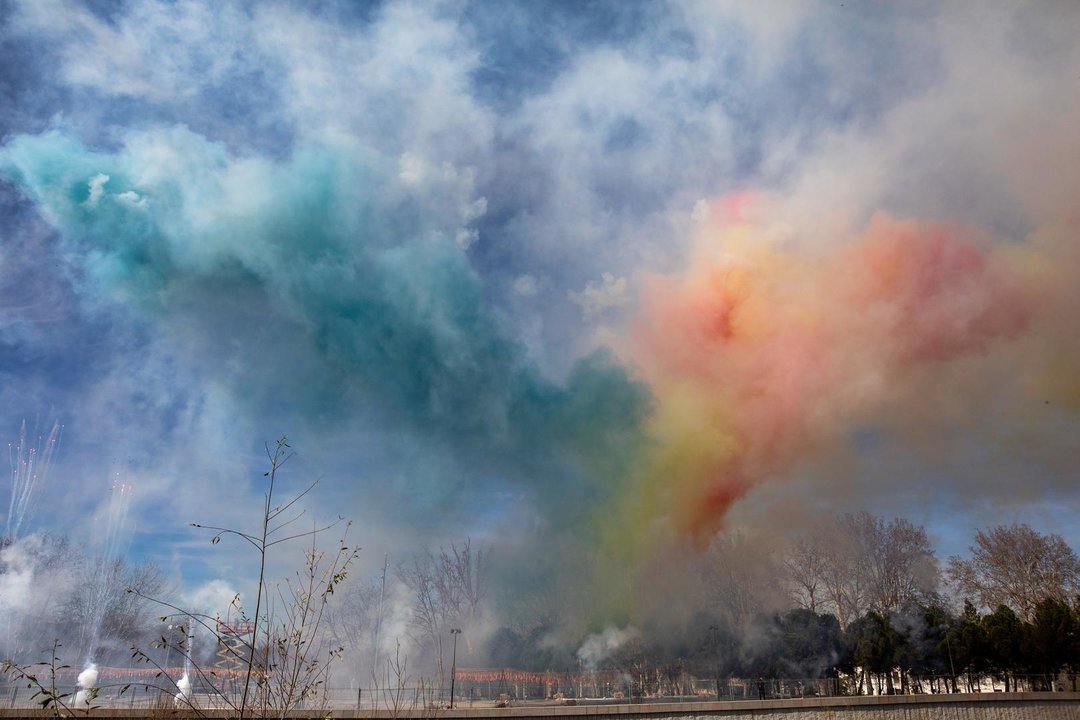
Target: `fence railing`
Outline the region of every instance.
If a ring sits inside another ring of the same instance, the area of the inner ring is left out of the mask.
[[[626,675],[575,684],[557,681],[553,675],[540,681],[507,679],[473,680],[458,678],[455,685],[454,707],[509,707],[525,705],[598,705],[727,701],[890,694],[951,694],[953,678],[933,677],[908,678],[904,684],[894,677],[892,693],[887,692],[887,683],[876,677],[859,684],[854,677],[807,678],[693,678],[664,687],[640,682]],[[309,708],[429,710],[449,705],[449,683],[440,688],[436,683],[421,682],[390,687],[347,685],[332,687],[307,704]],[[152,678],[115,676],[102,683],[89,705],[95,708],[135,708],[183,706],[186,701],[177,699],[174,682],[167,676]],[[1010,674],[1010,691],[1078,691],[1078,675]],[[188,698],[194,705],[206,709],[234,707],[240,703],[240,685],[230,682],[211,688],[195,683]],[[0,708],[30,708],[40,705],[41,696],[33,697],[34,689],[0,676]],[[973,677],[960,676],[955,683],[959,694],[1004,692],[1004,679],[989,676]],[[72,682],[57,681],[56,690],[70,707],[79,688]]]

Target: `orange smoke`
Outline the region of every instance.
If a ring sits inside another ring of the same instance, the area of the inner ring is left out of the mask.
[[[713,220],[700,234],[686,273],[643,278],[641,304],[628,353],[652,387],[658,403],[652,430],[657,442],[645,480],[645,503],[663,509],[679,530],[704,543],[719,529],[730,506],[762,482],[790,470],[805,453],[851,429],[852,419],[902,390],[908,377],[930,366],[985,353],[1027,330],[1037,304],[1020,277],[995,251],[990,242],[969,228],[916,221],[899,221],[884,214],[875,215],[862,233],[824,252],[800,248],[791,229],[761,222],[767,206],[765,198],[743,194],[714,204]]]

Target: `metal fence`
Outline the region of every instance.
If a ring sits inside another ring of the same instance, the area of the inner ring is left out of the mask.
[[[853,678],[817,678],[795,679],[761,678],[689,679],[675,692],[650,691],[649,683],[637,683],[629,675],[601,677],[591,684],[583,680],[573,685],[551,674],[545,680],[494,678],[487,680],[456,680],[454,698],[455,707],[504,707],[546,705],[602,705],[724,701],[887,694],[885,683],[864,684],[860,694]],[[427,710],[449,706],[449,688],[421,682],[390,687],[351,686],[329,688],[307,703],[310,708]],[[101,685],[89,704],[93,707],[114,708],[182,707],[188,702],[177,698],[175,685],[167,676],[135,679],[114,678]],[[203,709],[235,707],[240,704],[241,686],[235,682],[224,682],[214,688],[195,682],[189,701]],[[45,696],[13,678],[0,676],[0,707],[31,708],[40,705]],[[1010,689],[1065,691],[1078,689],[1076,675],[1018,675],[1010,678]],[[959,693],[1002,692],[1005,688],[1002,680],[986,677],[968,679],[963,675],[955,682]],[[904,683],[907,694],[946,694],[952,687],[951,679],[938,678],[935,684],[925,680]],[[66,706],[74,707],[77,688],[72,682],[56,682],[55,692]],[[901,694],[901,683],[895,678],[893,694]],[[51,680],[42,677],[42,682],[52,690]]]

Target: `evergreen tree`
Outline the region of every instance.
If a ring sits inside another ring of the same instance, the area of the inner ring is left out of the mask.
[[[1031,670],[1040,675],[1039,682],[1040,687],[1047,690],[1052,689],[1052,676],[1067,668],[1074,657],[1074,650],[1078,628],[1075,616],[1067,604],[1053,597],[1047,597],[1036,605],[1029,635],[1028,654]]]
[[[1024,625],[1016,614],[1009,606],[1002,604],[993,612],[982,619],[987,642],[989,667],[1003,679],[1006,691],[1016,690],[1015,679],[1010,684],[1010,676],[1023,670],[1023,651],[1025,639],[1025,630]]]

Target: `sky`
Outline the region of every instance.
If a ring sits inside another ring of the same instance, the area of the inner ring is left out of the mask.
[[[254,567],[239,547],[214,546],[188,523],[249,528],[259,519],[267,445],[285,435],[296,452],[282,476],[283,493],[318,479],[303,522],[350,517],[366,570],[419,548],[474,538],[513,558],[527,585],[581,572],[617,596],[676,548],[703,548],[715,534],[753,528],[793,533],[819,515],[863,509],[926,524],[942,556],[964,552],[976,527],[1024,521],[1080,547],[1080,325],[1080,45],[1080,8],[1075,3],[613,2],[0,2],[0,440],[16,445],[25,420],[31,442],[63,424],[50,472],[36,488],[20,532],[66,532],[91,548],[114,542],[115,488],[124,487],[128,555],[154,561],[193,592],[248,580]]]

